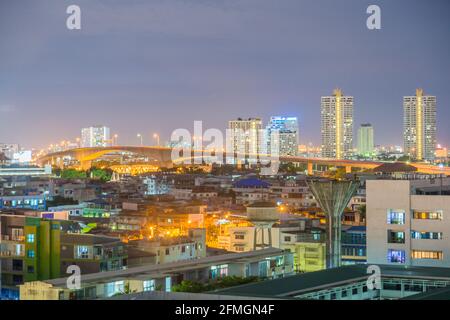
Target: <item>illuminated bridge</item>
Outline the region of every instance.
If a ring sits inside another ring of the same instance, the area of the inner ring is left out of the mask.
[[[42,165],[49,164],[59,166],[63,163],[62,159],[69,156],[80,163],[81,168],[86,169],[90,168],[93,161],[100,158],[105,155],[114,153],[127,152],[143,156],[153,161],[150,165],[171,168],[174,163],[171,158],[172,148],[152,146],[151,147],[141,146],[114,146],[112,147],[79,148],[48,154],[38,159],[38,164]],[[386,162],[372,161],[340,160],[335,159],[292,157],[280,157],[281,162],[301,163],[306,165],[308,173],[312,175],[314,171],[323,171],[331,167],[344,168],[347,173],[357,170],[371,170]],[[444,174],[450,177],[450,167],[440,167],[428,164],[418,163],[411,163],[410,165],[416,167],[418,173],[435,174]],[[192,153],[191,158],[201,158],[204,151],[196,151]],[[183,159],[190,159],[188,157]]]
[[[171,159],[171,148],[162,147],[128,146],[112,146],[110,147],[104,147],[82,148],[72,149],[48,154],[42,157],[37,160],[38,164],[42,165],[49,164],[57,166],[62,166],[63,158],[68,157],[79,162],[82,169],[86,169],[90,168],[93,161],[102,157],[108,154],[128,152],[146,157],[155,161],[153,164],[163,167],[172,167],[173,163]]]

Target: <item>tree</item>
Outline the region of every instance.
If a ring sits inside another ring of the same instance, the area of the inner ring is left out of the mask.
[[[366,205],[362,205],[359,207],[359,211],[362,219],[365,220],[366,220]]]
[[[60,173],[60,177],[64,179],[86,179],[87,177],[87,175],[85,171],[82,171],[74,169],[62,169]]]
[[[113,171],[110,169],[103,169],[94,167],[89,170],[89,174],[92,178],[102,180],[103,182],[110,181],[112,177]]]

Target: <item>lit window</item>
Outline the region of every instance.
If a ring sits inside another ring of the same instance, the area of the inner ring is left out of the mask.
[[[228,265],[226,264],[222,265],[214,266],[211,266],[210,270],[210,274],[212,279],[215,279],[219,277],[224,277],[228,275]]]
[[[35,234],[27,234],[27,242],[30,243],[34,243],[35,241]]]
[[[426,259],[439,260],[443,260],[443,255],[442,251],[427,251],[413,250],[411,254],[412,258],[415,259]]]
[[[155,280],[146,280],[148,281],[143,281],[143,291],[154,291],[155,289]]]
[[[406,259],[406,255],[404,250],[397,250],[389,249],[388,252],[388,259],[387,259],[389,263],[395,263],[404,264]]]
[[[75,253],[75,258],[82,259],[89,259],[90,252],[90,248],[87,246],[76,246]]]
[[[388,243],[398,243],[402,244],[405,243],[405,232],[401,232],[397,231],[388,230]]]
[[[425,232],[415,231],[411,231],[411,235],[412,239],[418,239],[437,240],[442,240],[443,238],[443,233],[441,232]]]
[[[33,250],[28,250],[27,253],[27,257],[30,258],[35,258],[35,251]]]
[[[166,277],[165,280],[165,291],[167,292],[171,292],[171,283],[172,285],[171,277]]]
[[[405,223],[405,211],[403,210],[395,210],[389,209],[387,215],[387,223],[390,224],[404,225]]]
[[[442,210],[440,210],[432,212],[426,212],[414,210],[413,213],[413,217],[414,219],[423,220],[442,220],[443,218],[443,214]]]

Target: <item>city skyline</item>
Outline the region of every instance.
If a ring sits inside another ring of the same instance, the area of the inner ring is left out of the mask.
[[[145,135],[145,143],[150,144],[153,133],[158,132],[164,142],[175,128],[192,128],[193,120],[203,120],[206,128],[226,129],[226,120],[242,117],[260,117],[266,122],[272,115],[289,115],[299,118],[301,144],[320,144],[320,98],[338,86],[354,97],[354,127],[370,121],[377,130],[376,144],[402,145],[402,99],[419,87],[437,98],[437,144],[450,145],[450,130],[444,121],[450,117],[449,74],[450,63],[447,59],[450,49],[447,39],[448,21],[441,19],[449,6],[444,0],[431,7],[424,2],[395,1],[378,1],[383,13],[383,28],[372,32],[365,27],[367,1],[357,3],[350,1],[323,1],[319,4],[309,1],[286,1],[281,6],[273,1],[259,1],[258,6],[236,2],[206,4],[192,1],[148,4],[136,0],[133,7],[117,3],[107,5],[78,1],[83,13],[83,28],[76,34],[65,29],[66,2],[57,3],[24,1],[20,3],[9,2],[8,11],[0,10],[0,28],[4,40],[0,45],[3,54],[0,65],[0,141],[7,143],[18,143],[27,148],[42,148],[58,139],[72,139],[78,136],[80,128],[102,123],[119,135],[120,144],[136,144],[136,133]],[[427,39],[427,46],[418,48],[411,52],[403,50],[416,38]],[[185,13],[185,24],[178,22],[181,12]],[[329,50],[333,45],[339,45],[341,51]],[[40,125],[52,130],[35,130]],[[55,131],[62,135],[55,139]],[[149,14],[153,19],[144,19]]]

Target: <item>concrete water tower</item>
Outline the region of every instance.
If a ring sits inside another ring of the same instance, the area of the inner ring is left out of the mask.
[[[279,221],[279,215],[276,204],[271,202],[259,202],[252,204],[247,207],[247,218],[254,226],[254,250],[267,248],[268,247],[272,247],[272,237],[271,230],[274,224]]]
[[[308,181],[308,186],[323,211],[325,212],[327,224],[326,263],[327,268],[335,268],[341,266],[341,238],[342,214],[359,185],[359,182],[355,181]]]

